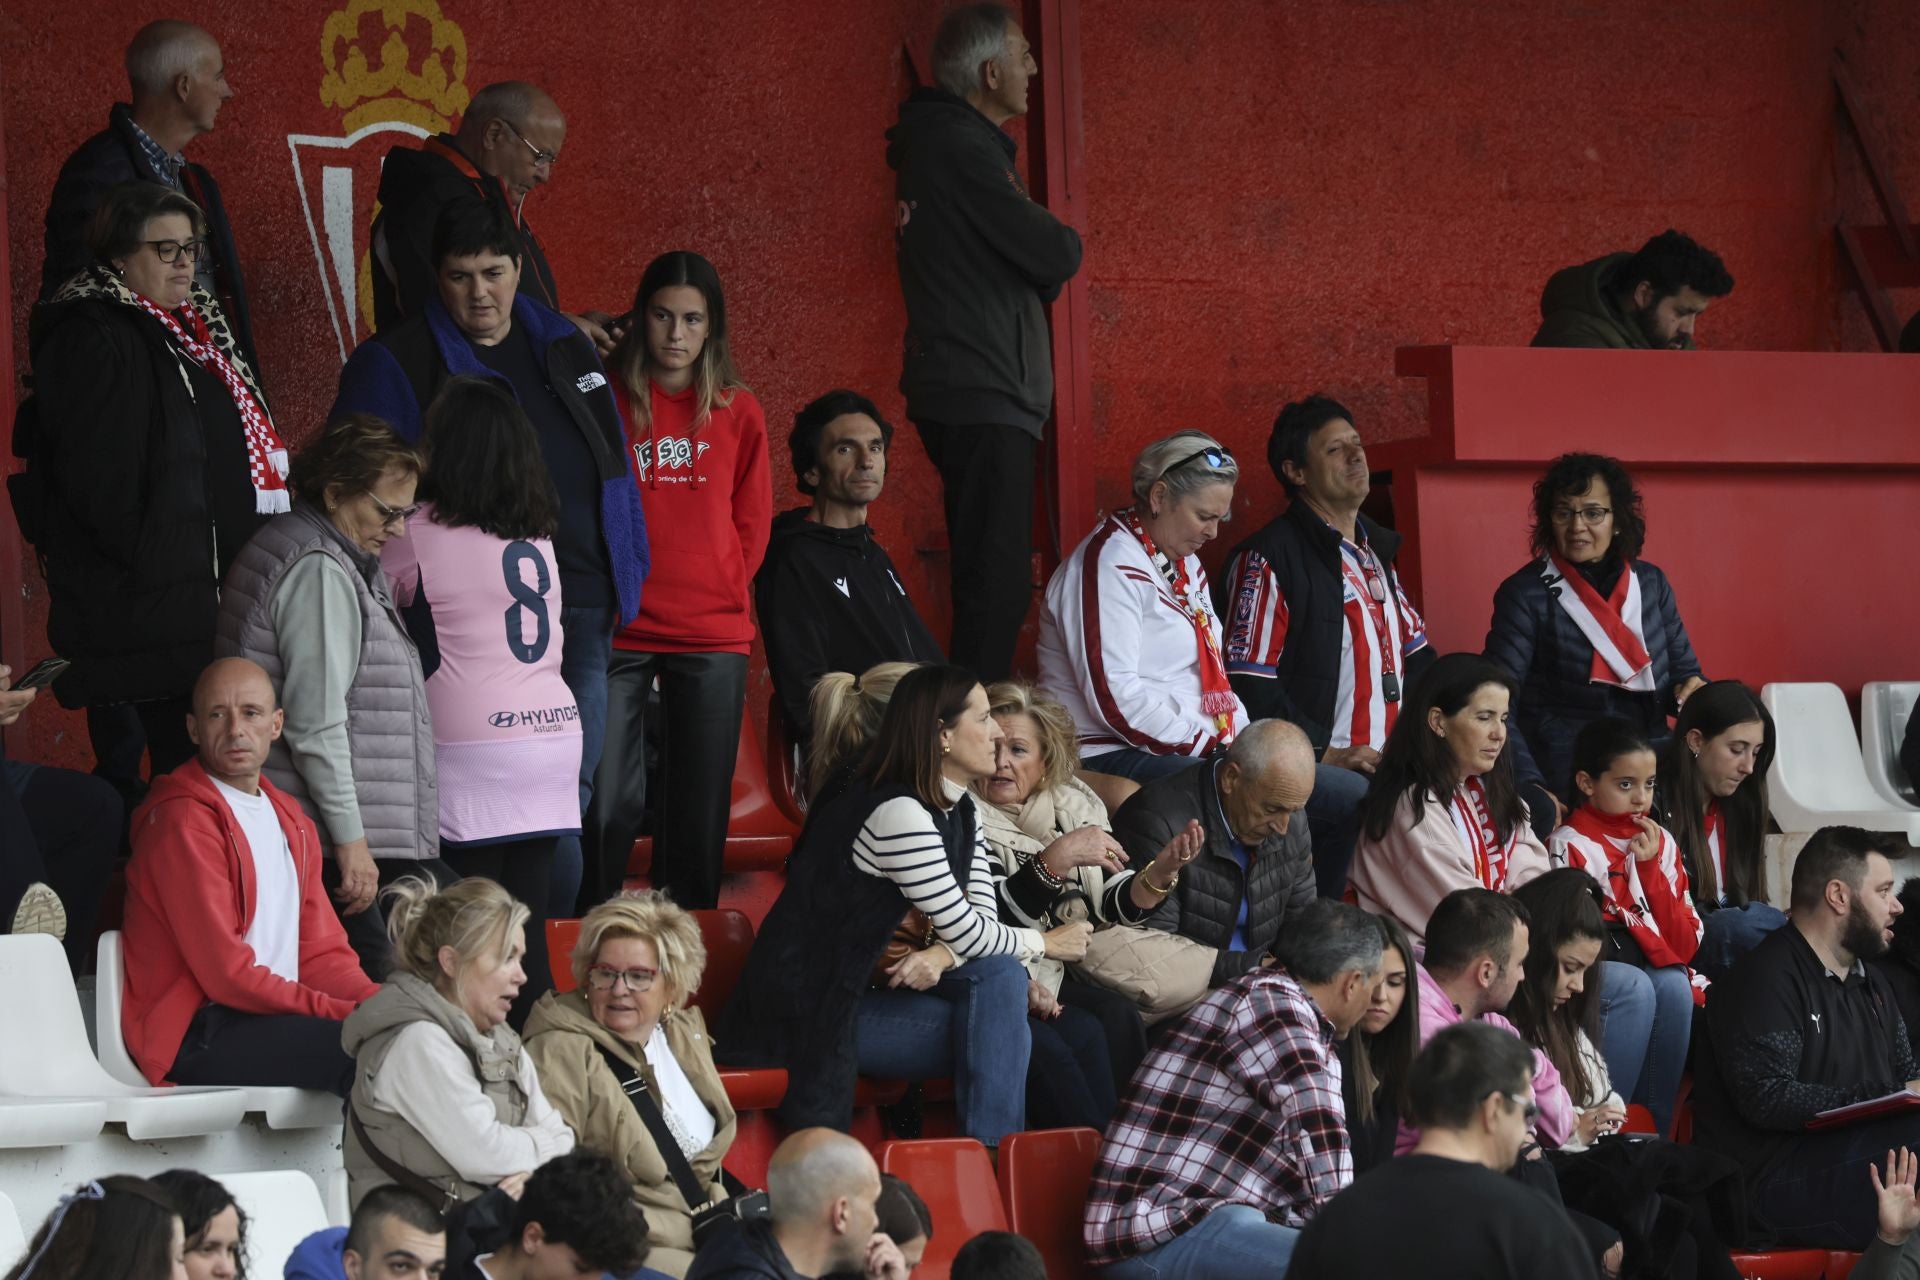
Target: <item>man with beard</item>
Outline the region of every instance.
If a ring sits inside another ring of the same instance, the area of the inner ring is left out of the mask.
[[[1746,1170],[1755,1229],[1791,1245],[1860,1251],[1876,1233],[1875,1199],[1864,1194],[1875,1159],[1893,1148],[1920,1146],[1919,1072],[1895,999],[1882,976],[1864,962],[1885,952],[1901,909],[1890,855],[1906,851],[1901,837],[1850,827],[1827,827],[1815,832],[1794,863],[1789,924],[1768,937],[1710,989],[1706,1009],[1707,1040],[1696,1057],[1697,1141],[1734,1157]],[[1809,1128],[1823,1112],[1890,1097],[1895,1100],[1872,1116]]]
[[[1716,299],[1730,294],[1735,283],[1719,257],[1680,232],[1670,229],[1650,239],[1635,253],[1618,252],[1555,272],[1546,285],[1541,300],[1542,322],[1530,345],[1537,347],[1691,350],[1696,319]]]

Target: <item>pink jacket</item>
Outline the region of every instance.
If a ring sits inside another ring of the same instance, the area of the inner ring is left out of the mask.
[[[1429,793],[1419,823],[1412,822],[1410,794],[1400,797],[1392,826],[1380,841],[1361,833],[1350,875],[1359,906],[1375,914],[1388,915],[1402,924],[1415,946],[1424,946],[1424,927],[1441,899],[1457,889],[1485,887],[1476,873],[1472,851],[1455,825],[1448,801]],[[1511,890],[1550,870],[1550,857],[1524,820],[1511,835],[1507,876],[1501,888]]]
[[[1545,1144],[1557,1147],[1567,1141],[1574,1131],[1574,1115],[1572,1102],[1558,1071],[1541,1050],[1532,1050],[1535,1063],[1534,1086],[1535,1103],[1540,1111],[1535,1130]],[[1465,1020],[1445,991],[1422,965],[1417,965],[1419,996],[1419,1038],[1422,1046],[1440,1029]],[[1420,1133],[1403,1118],[1396,1143],[1395,1155],[1405,1155],[1417,1143]],[[1497,1013],[1481,1015],[1479,1021],[1497,1026],[1518,1035],[1510,1023]]]

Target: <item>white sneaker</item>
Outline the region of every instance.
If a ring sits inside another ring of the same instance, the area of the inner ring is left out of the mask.
[[[49,934],[58,939],[64,939],[67,927],[67,916],[63,905],[55,892],[44,883],[36,882],[29,885],[22,895],[14,914],[10,932],[14,934]]]

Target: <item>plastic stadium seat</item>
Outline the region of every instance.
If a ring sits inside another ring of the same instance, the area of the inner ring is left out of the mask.
[[[4,1193],[0,1193],[0,1274],[10,1269],[23,1258],[27,1238],[12,1201]]]
[[[1683,1074],[1677,1093],[1667,1138],[1677,1144],[1690,1143],[1692,1118],[1692,1075],[1690,1071]],[[1683,1117],[1685,1121],[1685,1137],[1681,1136]]]
[[[783,713],[777,696],[770,696],[768,705],[765,759],[767,776],[774,802],[797,828],[804,824],[806,806],[799,789],[800,744],[790,741]]]
[[[105,1099],[97,1098],[35,1096],[30,1098],[0,1098],[0,1150],[63,1146],[96,1138],[108,1122],[108,1107]]]
[[[213,1174],[231,1193],[248,1218],[248,1266],[250,1274],[273,1277],[282,1275],[288,1257],[303,1238],[330,1225],[319,1189],[307,1174],[296,1170]]]
[[[577,985],[574,978],[569,957],[578,939],[581,922],[576,918],[561,919],[549,918],[545,923],[550,966],[554,991],[563,994],[574,990]]]
[[[1087,1127],[1012,1133],[1002,1141],[999,1156],[1000,1183],[1010,1230],[1027,1238],[1041,1251],[1049,1280],[1090,1280],[1094,1273],[1086,1262],[1082,1232],[1083,1211],[1099,1149],[1100,1133]]]
[[[1839,686],[1822,683],[1767,683],[1761,697],[1775,720],[1778,745],[1767,785],[1772,813],[1784,833],[1809,833],[1828,825],[1842,824],[1905,835],[1909,842],[1920,842],[1920,809],[1894,807],[1874,789],[1867,775],[1850,712]]]
[[[981,1143],[967,1137],[883,1142],[875,1152],[880,1170],[904,1178],[927,1203],[935,1228],[921,1266],[915,1270],[916,1280],[947,1280],[954,1255],[965,1241],[984,1231],[1009,1229],[992,1163]]]
[[[121,1124],[135,1141],[205,1135],[237,1127],[248,1108],[248,1093],[241,1089],[176,1086],[154,1088],[121,1083],[105,1071],[92,1053],[64,949],[50,934],[0,936],[0,1006],[7,1026],[32,1029],[32,1033],[0,1037],[0,1097],[31,1099],[97,1099],[105,1103],[107,1122]]]
[[[1916,790],[1916,780],[1908,777],[1899,760],[1899,752],[1920,691],[1920,681],[1868,682],[1862,688],[1860,735],[1862,757],[1870,783],[1889,804],[1898,807],[1920,807],[1920,791]]]
[[[1643,1105],[1635,1103],[1627,1105],[1625,1121],[1622,1126],[1622,1131],[1628,1133],[1658,1135],[1659,1131],[1655,1118],[1649,1109]]]
[[[728,873],[780,870],[792,848],[799,824],[786,813],[775,800],[757,730],[749,713],[743,717],[731,785],[731,802],[723,851],[723,869]],[[651,865],[652,837],[639,837],[628,862],[629,875],[642,875]]]
[[[1832,1251],[1829,1256],[1829,1263],[1825,1280],[1845,1280],[1862,1258],[1860,1254],[1842,1251]]]
[[[1744,1280],[1824,1280],[1830,1260],[1828,1250],[1783,1250],[1761,1253],[1733,1253],[1732,1262]]]
[[[123,1031],[124,961],[121,933],[112,930],[101,933],[97,946],[96,973],[95,1036],[100,1064],[112,1077],[124,1084],[144,1087],[147,1083],[126,1048]],[[249,1097],[248,1110],[262,1113],[270,1129],[327,1128],[343,1125],[343,1100],[327,1092],[287,1087],[249,1087],[245,1090]]]

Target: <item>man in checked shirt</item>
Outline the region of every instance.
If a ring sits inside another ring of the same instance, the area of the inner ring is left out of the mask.
[[[1364,1014],[1381,967],[1384,932],[1376,918],[1353,906],[1320,900],[1291,924],[1279,965],[1255,970],[1217,989],[1185,1015],[1137,1073],[1104,1140],[1090,1190],[1084,1234],[1089,1260],[1113,1280],[1282,1280],[1301,1227],[1353,1177],[1335,1045]]]

